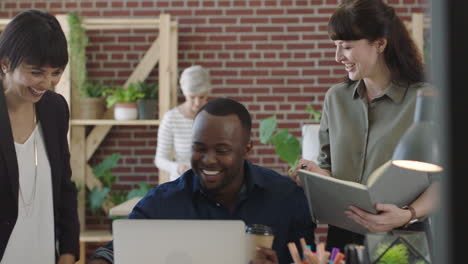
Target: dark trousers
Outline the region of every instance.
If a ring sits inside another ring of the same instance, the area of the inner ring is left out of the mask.
[[[344,252],[344,247],[348,244],[355,244],[362,245],[364,244],[365,236],[360,234],[349,231],[333,226],[329,225],[326,245],[326,249],[331,252],[333,247],[339,248],[340,252]]]

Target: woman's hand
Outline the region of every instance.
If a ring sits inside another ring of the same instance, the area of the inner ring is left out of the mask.
[[[58,264],[75,264],[75,259],[74,255],[70,254],[64,254],[59,257]]]
[[[276,253],[273,249],[263,248],[257,248],[257,253],[255,259],[248,264],[275,264],[279,263]]]
[[[402,209],[392,204],[376,204],[376,209],[379,213],[377,215],[371,214],[359,208],[354,206],[350,206],[348,211],[344,211],[346,215],[355,222],[363,226],[371,232],[386,232],[398,227],[402,226],[409,222],[411,217],[411,212],[408,210]]]
[[[190,169],[190,166],[183,164],[179,164],[178,167],[178,172],[180,175],[184,173],[185,172]]]
[[[309,160],[301,159],[300,159],[298,163],[298,165],[293,171],[290,176],[299,186],[302,186],[302,183],[301,183],[297,173],[297,170],[301,169],[317,173],[328,176],[332,176],[331,175],[330,171],[321,168],[314,162]]]

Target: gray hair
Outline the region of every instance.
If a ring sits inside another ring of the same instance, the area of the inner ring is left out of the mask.
[[[207,70],[202,67],[203,66],[195,65],[185,69],[182,73],[179,81],[181,89],[184,95],[197,95],[204,94],[208,93],[211,89],[211,83],[210,76]]]

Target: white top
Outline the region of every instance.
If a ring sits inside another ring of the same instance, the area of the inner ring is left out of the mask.
[[[175,180],[180,176],[177,170],[178,164],[183,164],[190,166],[191,149],[192,139],[192,130],[193,120],[184,117],[177,107],[165,113],[158,130],[157,145],[155,160],[154,159],[155,164],[158,168],[169,172],[171,180]],[[174,158],[171,159],[173,152]]]
[[[1,264],[34,263],[55,263],[54,240],[54,223],[51,172],[49,161],[45,149],[41,128],[38,124],[33,132],[24,144],[15,143],[19,172],[19,183],[20,187],[18,197],[18,218],[8,242]],[[38,163],[36,179],[36,185],[34,181],[35,173],[35,152],[34,148],[35,140],[37,145],[37,153]]]

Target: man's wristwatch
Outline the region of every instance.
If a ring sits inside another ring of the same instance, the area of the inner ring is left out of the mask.
[[[403,226],[405,228],[414,223],[418,221],[418,219],[416,217],[416,212],[414,208],[410,205],[406,205],[408,206],[403,206],[402,209],[409,210],[411,213],[411,217],[409,221]]]

